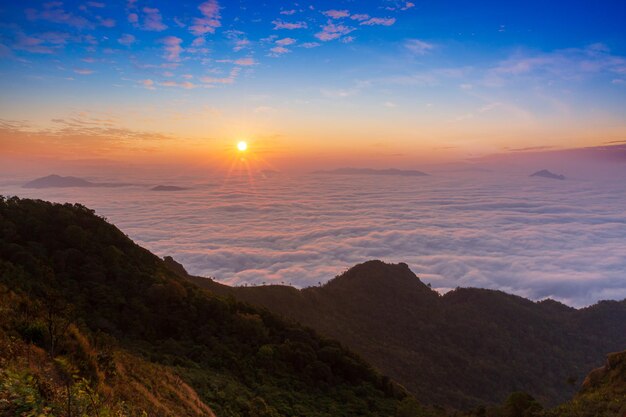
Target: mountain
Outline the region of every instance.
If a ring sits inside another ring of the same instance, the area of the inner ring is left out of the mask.
[[[523,392],[515,392],[510,395],[503,404],[488,407],[482,406],[477,407],[473,410],[455,414],[456,416],[471,417],[485,417],[490,416],[507,417],[626,417],[626,351],[608,354],[605,365],[592,371],[585,379],[581,388],[570,401],[553,408],[545,408],[530,394]]]
[[[556,408],[550,416],[567,417],[571,416],[584,417],[593,417],[597,416],[610,417],[626,417],[626,351],[613,353],[608,355],[605,365],[591,372],[584,381],[581,389],[572,400]]]
[[[414,401],[403,388],[378,373],[358,356],[335,341],[319,336],[314,330],[283,320],[266,310],[208,292],[171,271],[162,260],[133,242],[119,230],[82,205],[55,204],[37,200],[0,197],[0,415],[104,415],[137,416],[145,412],[151,416],[292,416],[390,416]]]
[[[188,188],[176,186],[162,185],[158,185],[151,188],[151,191],[182,191],[190,189]]]
[[[553,179],[564,180],[565,176],[563,175],[555,174],[551,172],[548,170],[544,169],[536,172],[530,175],[530,177],[540,177],[544,178]]]
[[[58,188],[81,187],[116,187],[127,186],[131,184],[119,183],[94,183],[81,178],[70,176],[63,177],[58,175],[53,174],[48,176],[35,179],[23,185],[23,188]]]
[[[314,171],[315,174],[343,175],[376,175],[399,176],[426,176],[429,174],[416,170],[385,169],[357,168],[339,168],[334,170],[322,171]]]
[[[626,344],[626,301],[604,301],[579,311],[552,300],[535,302],[499,291],[473,288],[458,288],[442,296],[428,287],[404,264],[388,264],[378,261],[369,261],[354,267],[322,286],[299,290],[287,286],[233,287],[222,285],[210,279],[186,276],[189,280],[217,294],[232,296],[239,300],[262,306],[286,318],[314,328],[322,334],[336,339],[353,349],[380,370],[402,384],[421,401],[433,404],[445,404],[463,408],[485,403],[500,403],[513,391],[527,391],[545,405],[554,405],[569,398],[575,391],[575,385],[567,382],[581,379],[608,352],[623,349]],[[184,277],[182,266],[167,262],[172,270]]]

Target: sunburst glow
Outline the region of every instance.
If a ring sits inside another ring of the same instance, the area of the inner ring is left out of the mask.
[[[245,152],[248,148],[247,142],[243,141],[239,141],[237,144],[237,147],[238,151],[243,152]]]

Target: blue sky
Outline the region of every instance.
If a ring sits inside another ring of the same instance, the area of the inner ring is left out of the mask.
[[[521,2],[407,1],[198,1],[169,2],[152,0],[106,1],[27,1],[0,5],[0,87],[4,91],[0,104],[0,120],[25,122],[31,131],[68,131],[67,119],[78,119],[82,125],[107,120],[117,128],[161,133],[192,141],[246,136],[280,147],[297,140],[313,150],[315,137],[330,138],[320,147],[335,152],[339,137],[350,147],[355,137],[374,147],[383,135],[411,150],[413,156],[439,148],[459,149],[462,155],[491,152],[527,144],[560,147],[591,145],[624,138],[626,111],[626,2],[620,1]],[[171,114],[178,111],[190,116],[201,109],[207,110],[194,120],[183,123]],[[282,144],[271,144],[269,137],[282,137]],[[204,123],[210,113],[215,122]]]

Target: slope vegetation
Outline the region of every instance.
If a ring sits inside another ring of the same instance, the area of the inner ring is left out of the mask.
[[[171,272],[159,258],[135,244],[119,230],[83,206],[13,198],[0,198],[0,291],[3,310],[1,328],[1,363],[0,406],[5,414],[44,415],[140,415],[140,409],[151,415],[193,416],[198,415],[239,416],[372,416],[393,415],[406,394],[404,390],[376,372],[358,356],[334,341],[320,337],[312,330],[280,319],[270,312],[227,298],[213,295]]]
[[[498,291],[472,288],[459,288],[441,296],[420,281],[405,264],[392,265],[377,261],[370,261],[356,266],[322,286],[300,290],[282,286],[244,287],[228,287],[206,278],[188,277],[192,281],[218,294],[231,295],[238,299],[267,308],[287,318],[312,327],[327,336],[335,338],[359,353],[372,364],[405,386],[420,400],[429,403],[468,407],[483,403],[500,403],[513,391],[526,391],[546,405],[555,405],[571,397],[587,372],[597,366],[606,353],[626,347],[626,302],[604,301],[588,308],[577,310],[551,300],[535,302]],[[184,276],[184,270],[171,259],[167,262],[173,270]]]

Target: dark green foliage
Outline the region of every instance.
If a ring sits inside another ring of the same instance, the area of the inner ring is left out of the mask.
[[[405,264],[388,264],[378,261],[370,261],[354,267],[325,285],[301,290],[280,286],[246,287],[227,287],[208,279],[186,276],[190,280],[215,292],[268,308],[285,317],[312,327],[322,334],[336,339],[357,352],[385,373],[402,384],[422,402],[468,408],[483,404],[502,403],[512,391],[527,391],[545,405],[555,405],[571,397],[577,389],[572,379],[581,381],[587,372],[597,366],[606,352],[623,349],[626,344],[626,301],[604,301],[590,307],[577,310],[551,300],[535,302],[498,291],[472,288],[459,288],[441,296],[422,283]]]
[[[626,417],[626,351],[608,354],[605,365],[591,372],[584,381],[580,392],[576,394],[572,400],[547,413],[547,417]]]
[[[532,417],[539,416],[543,408],[530,394],[523,392],[515,392],[510,395],[504,403],[503,411],[504,417]]]
[[[90,351],[81,337],[81,331],[95,339],[109,339],[132,352],[139,352],[149,360],[178,368],[179,372],[219,416],[272,416],[289,415],[328,416],[355,415],[372,416],[393,415],[399,400],[406,396],[403,390],[378,374],[360,358],[333,341],[321,338],[314,331],[284,321],[266,311],[226,298],[214,296],[169,271],[160,259],[135,244],[116,228],[95,215],[93,211],[79,205],[62,205],[16,198],[1,199],[0,204],[0,283],[32,301],[13,326],[21,338],[44,347],[51,356],[65,355],[79,368],[77,372],[91,381],[103,377],[96,370],[106,368],[106,356]]]

